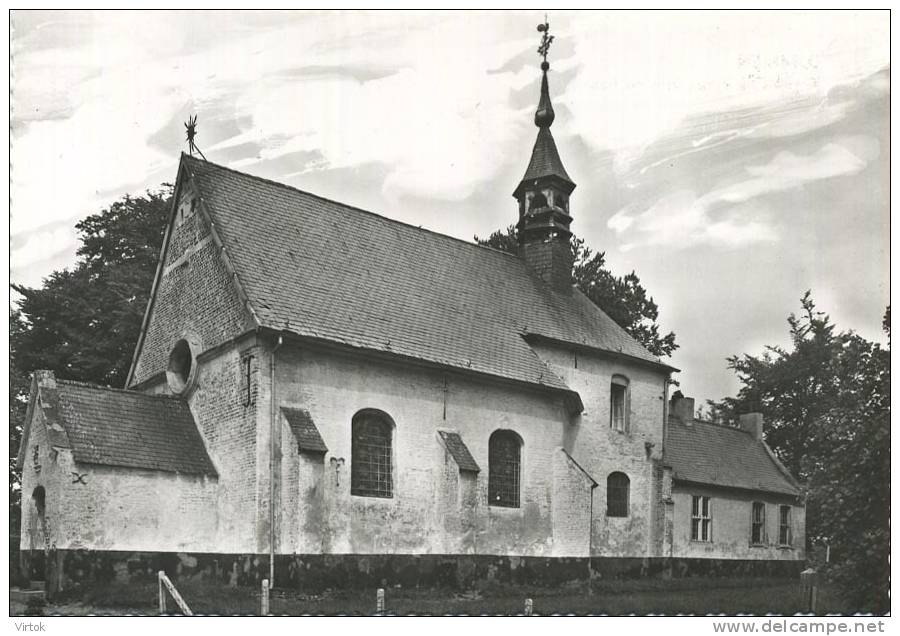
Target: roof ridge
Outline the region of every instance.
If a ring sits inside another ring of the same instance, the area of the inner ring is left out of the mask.
[[[107,385],[97,384],[84,381],[56,378],[57,384],[63,384],[77,386],[81,387],[106,391],[111,391],[155,399],[163,399],[181,401],[178,396],[161,393],[158,394],[148,393],[131,389],[115,387]]]
[[[483,245],[436,231],[425,227],[416,225],[390,217],[380,213],[369,210],[343,202],[328,198],[318,194],[304,190],[288,184],[238,170],[207,160],[203,163],[205,163],[220,169],[265,183],[283,188],[294,192],[313,197],[320,200],[384,220],[395,224],[404,226],[463,244],[468,246],[500,253],[508,257],[518,258],[518,256],[501,249]],[[183,156],[197,162],[202,160],[182,152]]]
[[[729,430],[744,434],[745,435],[751,435],[750,432],[738,426],[734,426],[726,423],[719,423],[712,421],[693,418],[693,424],[700,424],[725,430]]]

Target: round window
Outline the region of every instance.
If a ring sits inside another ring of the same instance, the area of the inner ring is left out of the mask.
[[[186,340],[182,339],[177,342],[170,353],[166,374],[169,386],[174,393],[181,394],[187,391],[191,384],[194,376],[196,364],[193,353],[189,344]]]

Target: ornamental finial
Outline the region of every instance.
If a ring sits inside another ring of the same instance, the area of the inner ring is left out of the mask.
[[[547,72],[549,69],[549,64],[546,59],[554,36],[549,35],[549,23],[545,14],[545,21],[537,26],[538,32],[542,33],[542,38],[540,46],[537,51],[543,58],[541,65],[542,73],[540,98],[537,110],[535,114],[535,124],[540,128],[549,128],[554,121],[555,115],[550,99],[547,76]]]
[[[197,133],[197,115],[189,116],[188,121],[183,123],[186,129],[186,137],[189,147],[189,152],[192,156],[195,150],[205,161],[206,158],[197,146],[195,142],[195,138]]]
[[[545,13],[545,21],[537,26],[537,31],[542,33],[541,43],[537,51],[543,58],[542,69],[546,71],[549,66],[547,59],[550,46],[554,39],[555,36],[549,35],[550,24]]]

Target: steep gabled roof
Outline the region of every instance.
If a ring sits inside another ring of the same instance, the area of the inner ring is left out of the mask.
[[[668,369],[578,291],[557,292],[533,274],[518,257],[409,225],[185,155],[182,160],[261,326],[375,351],[404,356],[442,365],[571,392],[540,360],[522,336],[533,335],[621,354]]]
[[[172,396],[154,395],[66,380],[56,380],[50,371],[36,371],[22,446],[26,445],[35,406],[43,409],[51,445],[71,448],[74,460],[79,463],[144,469],[185,474],[216,476],[216,471],[208,455],[186,401]],[[23,461],[20,451],[19,464]]]
[[[675,418],[670,418],[666,441],[665,460],[673,469],[673,479],[680,481],[797,496],[800,492],[792,477],[775,462],[764,444],[749,433],[741,429],[696,420],[688,427]]]

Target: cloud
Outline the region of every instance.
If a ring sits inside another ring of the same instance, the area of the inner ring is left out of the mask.
[[[354,69],[353,73],[320,73],[329,67],[329,48],[309,56],[310,71],[292,68],[287,80],[285,74],[265,76],[250,85],[242,85],[234,100],[234,112],[247,120],[241,132],[208,148],[210,154],[254,139],[266,148],[259,153],[259,160],[270,160],[296,152],[318,152],[323,160],[308,169],[340,169],[381,162],[389,168],[382,190],[389,199],[408,195],[454,201],[466,199],[480,185],[494,178],[504,162],[497,160],[496,151],[508,148],[522,133],[524,118],[508,104],[508,93],[526,83],[536,84],[536,73],[489,73],[491,60],[498,62],[511,54],[508,43],[491,44],[484,26],[450,19],[428,34],[412,31],[409,36],[380,44],[378,68],[372,66],[370,42],[347,42],[341,52],[343,65]],[[468,43],[476,36],[472,29],[485,35],[477,64],[469,54]],[[385,71],[386,60],[395,66]],[[240,163],[249,168],[253,161]]]
[[[539,78],[534,25],[543,15],[537,12],[60,12],[14,12],[11,207],[12,280],[37,284],[43,275],[74,262],[74,220],[98,211],[126,192],[136,193],[174,178],[186,115],[199,113],[201,149],[215,161],[466,239],[508,224],[516,214],[510,194],[526,165],[536,129],[531,125]],[[887,301],[887,189],[889,23],[884,12],[696,12],[554,12],[550,84],[557,116],[553,131],[567,167],[579,185],[573,202],[578,234],[606,253],[615,272],[636,270],[663,307],[662,324],[678,333],[687,376],[708,378],[697,396],[720,397],[725,355],[737,352],[735,334],[752,332],[757,342],[772,342],[803,289],[831,285],[849,312],[866,306],[878,334],[878,304]],[[718,303],[717,332],[695,312]],[[846,326],[864,330],[868,320],[848,313]],[[710,360],[720,361],[717,374],[708,373]]]
[[[838,20],[833,13],[759,12],[654,12],[585,13],[570,27],[576,30],[576,56],[586,62],[559,101],[569,106],[580,132],[594,148],[615,149],[619,172],[626,172],[648,145],[680,129],[695,116],[753,109],[786,102],[803,103],[793,119],[764,118],[778,123],[758,129],[757,135],[793,135],[810,126],[820,126],[842,117],[844,105],[832,103],[816,108],[835,85],[863,79],[889,63],[888,23],[881,14],[861,12],[842,13]],[[708,141],[717,142],[717,131],[730,126],[716,125]],[[736,126],[739,136],[746,126]]]
[[[860,136],[827,143],[817,152],[810,156],[801,156],[788,151],[778,152],[768,164],[746,167],[746,173],[753,177],[712,191],[704,197],[704,202],[708,207],[719,203],[737,204],[767,194],[791,189],[810,182],[858,173],[864,169],[871,159],[877,158],[879,151],[877,140]],[[858,147],[857,154],[848,149],[848,145]]]
[[[721,184],[700,196],[688,188],[666,193],[652,204],[634,202],[621,209],[608,220],[607,226],[619,235],[628,235],[621,249],[627,251],[642,245],[682,248],[703,244],[732,248],[759,242],[778,241],[778,235],[771,223],[768,208],[755,200],[768,195],[797,188],[809,183],[859,173],[880,154],[878,141],[870,137],[858,135],[841,137],[824,144],[817,152],[804,156],[786,150],[778,152],[765,164],[745,166],[728,184]]]
[[[14,281],[30,285],[38,284],[42,275],[30,275],[29,271],[37,264],[51,261],[55,264],[61,260],[69,260],[74,257],[77,247],[77,240],[74,222],[53,224],[34,231],[12,236],[10,240],[10,271],[20,273]]]
[[[606,224],[618,234],[628,231],[633,239],[624,241],[620,247],[624,253],[640,246],[664,246],[678,248],[688,248],[703,244],[732,248],[762,241],[776,241],[777,237],[773,229],[765,222],[746,218],[747,211],[734,211],[729,214],[713,218],[703,197],[698,197],[694,191],[685,189],[668,193],[645,209],[638,211],[630,207],[617,211]]]
[[[14,43],[15,84],[11,230],[19,234],[51,221],[94,212],[128,190],[141,190],[174,173],[184,115],[200,112],[201,147],[209,158],[277,179],[377,165],[384,167],[380,191],[356,198],[376,209],[405,199],[463,203],[504,176],[523,169],[534,132],[530,122],[537,85],[532,16],[522,13],[448,14],[347,12],[262,14],[231,12],[103,12],[70,14],[52,13],[23,24]],[[662,168],[673,160],[711,153],[752,138],[777,138],[838,121],[852,104],[853,94],[829,94],[833,87],[885,66],[884,22],[865,13],[847,13],[840,20],[811,14],[609,14],[588,12],[555,17],[560,40],[553,49],[551,88],[559,114],[554,129],[560,144],[577,137],[591,151],[609,152],[619,167],[645,160],[644,149],[671,134],[676,134],[653,159]],[[610,220],[610,227],[633,243],[665,240],[651,228],[668,225],[657,213],[676,202],[694,212],[681,220],[695,241],[735,244],[772,239],[773,230],[757,219],[708,217],[716,197],[750,200],[773,188],[790,188],[802,176],[772,177],[748,173],[719,185],[725,190],[714,196],[704,185],[690,184],[679,189],[698,193],[693,204],[668,186],[642,209],[634,202]],[[840,166],[852,159],[836,149],[822,163]],[[890,84],[876,77],[866,89],[881,95]],[[751,32],[767,32],[766,39],[748,38]]]

